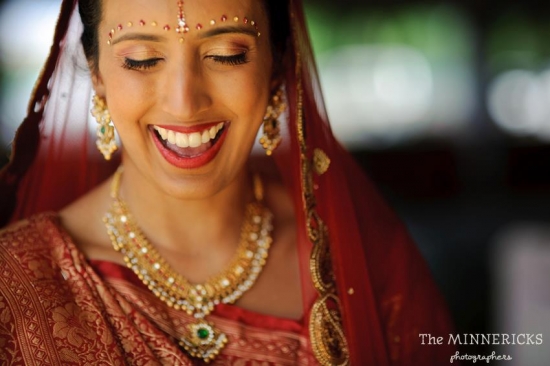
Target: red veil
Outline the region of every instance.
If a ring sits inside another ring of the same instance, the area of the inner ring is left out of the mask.
[[[405,228],[379,196],[371,183],[333,136],[325,113],[301,1],[291,0],[290,13],[292,32],[289,55],[292,67],[287,70],[285,84],[289,109],[287,119],[283,123],[284,143],[274,154],[275,161],[295,204],[298,232],[298,250],[304,264],[301,273],[305,313],[309,315],[311,346],[319,362],[326,365],[446,365],[454,351],[453,347],[422,345],[421,334],[444,336],[450,332],[450,323],[443,300],[436,289],[424,261],[410,240]],[[42,211],[57,210],[83,194],[109,176],[115,169],[117,161],[106,163],[95,149],[93,128],[89,127],[89,114],[92,89],[86,62],[79,40],[82,27],[75,0],[64,0],[50,54],[29,104],[27,116],[16,133],[10,163],[0,172],[0,226]]]

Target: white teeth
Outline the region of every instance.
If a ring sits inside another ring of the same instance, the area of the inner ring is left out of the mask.
[[[214,139],[218,131],[216,127],[212,127],[209,131],[209,133],[210,139]]]
[[[168,131],[165,129],[157,129],[162,138],[165,140],[168,138]]]
[[[189,147],[189,138],[187,134],[180,133],[176,133],[176,145],[183,148],[185,147]]]
[[[189,135],[189,146],[192,147],[197,147],[201,145],[202,143],[201,138],[201,134],[198,132],[196,132]]]
[[[175,144],[176,143],[176,139],[175,132],[171,130],[168,130],[168,134],[167,139],[171,144]]]
[[[207,143],[210,139],[210,135],[208,130],[202,133],[201,139],[202,143]]]
[[[183,148],[188,147],[192,147],[192,148],[200,146],[202,144],[207,143],[212,139],[214,139],[219,131],[223,128],[224,124],[223,122],[219,123],[219,124],[201,132],[196,132],[188,134],[166,129],[156,126],[153,127],[158,132],[162,139],[178,146]]]

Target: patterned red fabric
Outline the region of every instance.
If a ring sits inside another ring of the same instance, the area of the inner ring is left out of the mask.
[[[52,213],[44,213],[2,231],[0,237],[0,364],[51,365],[78,365],[82,364],[105,365],[183,365],[202,364],[195,360],[191,361],[177,344],[177,340],[184,333],[185,325],[193,318],[184,312],[172,309],[153,295],[129,269],[110,262],[87,261],[60,225],[57,216]],[[217,306],[208,319],[231,339],[211,365],[316,365],[315,359],[308,349],[307,323],[259,314],[230,305]]]

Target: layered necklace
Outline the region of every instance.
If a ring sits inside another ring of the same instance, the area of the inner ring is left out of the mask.
[[[192,284],[167,263],[141,231],[123,200],[118,195],[123,168],[119,168],[113,178],[111,188],[112,204],[103,219],[114,249],[123,254],[125,263],[158,298],[172,308],[185,311],[195,319],[188,323],[179,343],[192,357],[196,357],[208,362],[215,358],[228,341],[228,337],[205,318],[218,304],[232,304],[251,288],[262,270],[268,256],[268,251],[272,241],[272,213],[262,204],[263,196],[263,187],[258,176],[254,176],[254,190],[255,200],[247,205],[239,243],[237,251],[229,266],[222,272],[199,284]]]

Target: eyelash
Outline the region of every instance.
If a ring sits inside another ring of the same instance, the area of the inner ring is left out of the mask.
[[[135,60],[128,58],[124,58],[123,68],[130,70],[134,70],[143,71],[152,68],[158,64],[158,62],[162,60],[161,58],[155,58],[143,60]],[[207,56],[216,62],[226,65],[235,66],[244,64],[248,62],[246,56],[246,52],[242,52],[242,53],[234,55],[228,56],[221,56],[217,55]]]
[[[207,56],[216,62],[218,62],[225,65],[235,66],[244,64],[248,62],[248,60],[246,56],[247,52],[242,52],[242,53],[234,55],[228,56],[221,56],[217,55]]]
[[[124,58],[123,68],[130,70],[147,70],[157,65],[159,61],[163,60],[162,59],[158,58],[155,58],[143,60],[135,60],[127,58]]]

